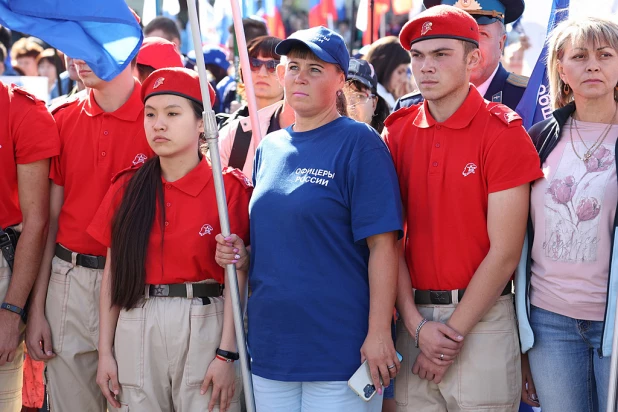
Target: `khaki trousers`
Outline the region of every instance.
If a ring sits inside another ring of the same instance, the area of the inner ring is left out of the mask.
[[[13,361],[0,367],[0,412],[19,412],[22,408],[23,367],[24,355],[24,350],[23,333],[25,329],[25,325],[20,322],[21,339]],[[11,275],[11,271],[5,258],[0,253],[0,303],[4,301],[9,286]]]
[[[215,359],[215,352],[220,343],[223,324],[224,298],[210,298],[211,303],[204,306],[201,298],[192,299],[176,297],[152,297],[146,299],[137,307],[128,311],[122,310],[117,323],[114,348],[118,369],[118,377],[121,388],[119,399],[122,405],[121,411],[142,412],[189,412],[206,411],[211,397],[212,388],[204,395],[200,395],[200,389],[210,362],[221,362]],[[239,362],[235,362],[236,374],[236,389],[229,412],[239,412],[242,382],[239,370]],[[220,411],[217,404],[215,411]]]
[[[106,412],[107,403],[96,382],[96,375],[98,362],[99,306],[100,285],[103,271],[74,265],[54,256],[46,303],[46,316],[51,328],[53,349],[56,356],[47,362],[46,374],[51,412]]]
[[[420,378],[411,371],[420,349],[415,348],[414,337],[410,335],[402,322],[398,323],[396,348],[403,356],[402,367],[395,381],[395,396],[398,412],[438,412],[447,411],[518,412],[521,390],[521,376],[520,353],[512,295],[499,297],[497,302],[466,337],[460,354],[449,368],[440,384],[436,384]],[[417,305],[421,315],[428,320],[446,322],[455,310],[457,304],[450,305]]]

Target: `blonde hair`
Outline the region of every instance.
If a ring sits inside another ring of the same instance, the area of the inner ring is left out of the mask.
[[[573,92],[565,93],[565,84],[560,77],[558,71],[558,65],[562,60],[567,42],[573,47],[583,45],[591,41],[595,46],[607,44],[618,53],[618,24],[612,20],[596,17],[586,17],[584,18],[576,18],[567,20],[559,24],[551,33],[548,40],[548,61],[547,70],[550,88],[552,108],[557,109],[563,107],[573,100]],[[614,98],[618,101],[618,97],[615,92]]]

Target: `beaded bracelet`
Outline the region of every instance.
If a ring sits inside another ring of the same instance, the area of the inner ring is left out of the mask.
[[[424,318],[423,318],[416,329],[415,336],[415,347],[418,348],[419,348],[419,334],[421,329],[424,325],[424,324],[428,322],[428,320]]]

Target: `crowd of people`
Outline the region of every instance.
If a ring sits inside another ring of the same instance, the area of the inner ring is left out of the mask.
[[[243,410],[242,378],[229,288],[225,287],[225,266],[235,264],[242,303],[246,302],[247,343],[257,412],[517,411],[539,406],[543,412],[606,411],[618,286],[615,253],[618,201],[616,150],[618,143],[618,23],[606,18],[582,17],[562,21],[549,35],[547,69],[553,114],[526,131],[517,111],[529,79],[502,66],[507,24],[517,21],[524,9],[524,0],[423,0],[426,10],[408,20],[398,35],[379,39],[363,53],[352,57],[344,37],[325,26],[298,30],[285,39],[269,36],[264,22],[244,18],[252,84],[234,72],[232,47],[204,45],[210,101],[216,114],[231,235],[221,235],[212,165],[205,141],[204,111],[195,54],[181,55],[179,30],[172,20],[158,16],[143,29],[146,37],[136,58],[112,80],[104,81],[78,56],[68,56],[26,36],[9,48],[14,71],[49,77],[50,106],[16,85],[0,83],[0,164],[0,251],[0,412],[19,412],[24,404],[24,360],[44,363],[48,408],[59,412]],[[255,96],[260,133],[252,129],[246,99]],[[350,380],[359,370],[369,375],[363,387]]]

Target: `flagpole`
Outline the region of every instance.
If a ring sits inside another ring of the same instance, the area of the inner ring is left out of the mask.
[[[226,236],[230,236],[230,226],[218,144],[218,130],[214,112],[211,107],[207,77],[202,49],[202,45],[197,13],[196,0],[188,0],[188,9],[199,77],[204,110],[202,115],[204,123],[205,135],[207,140],[211,158],[213,177],[222,234]],[[243,313],[240,298],[237,275],[235,265],[231,264],[226,266],[226,286],[229,290],[232,301],[233,314],[237,345],[239,353],[242,376],[247,412],[255,412],[255,406],[253,394],[252,378],[250,373],[243,320]],[[244,41],[244,33],[240,25],[240,31],[243,35],[241,40]],[[237,3],[232,0],[232,4]]]
[[[375,4],[375,0],[369,0],[370,2],[369,12],[370,14],[370,40],[371,44],[375,41],[374,36],[374,18]]]

